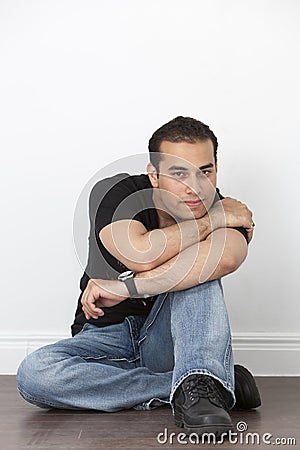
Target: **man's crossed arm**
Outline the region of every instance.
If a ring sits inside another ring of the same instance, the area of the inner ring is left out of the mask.
[[[234,199],[228,197],[223,200],[218,202],[210,209],[208,214],[199,219],[190,220],[174,223],[167,227],[148,231],[142,223],[136,220],[120,220],[109,224],[100,231],[99,236],[106,250],[121,262],[129,269],[138,272],[148,271],[160,266],[181,252],[195,244],[204,241],[213,232],[218,229],[228,227],[243,227],[248,230],[248,243],[252,237],[252,233],[250,229],[252,221],[252,214],[244,204]]]
[[[107,226],[100,233],[100,237],[107,250],[132,270],[137,272],[135,279],[137,290],[141,297],[145,294],[155,295],[161,293],[186,289],[201,283],[222,277],[234,271],[242,264],[247,254],[247,244],[243,235],[230,227],[243,227],[248,230],[248,243],[252,237],[252,213],[245,205],[231,198],[226,198],[214,206],[204,218],[191,221],[187,221],[157,230],[160,234],[155,234],[142,229],[143,224],[130,226],[128,221],[121,221]],[[117,280],[109,280],[93,279],[89,281],[81,300],[86,319],[95,318],[103,314],[101,306],[112,306],[129,297],[125,283]],[[123,238],[128,235],[128,239]]]

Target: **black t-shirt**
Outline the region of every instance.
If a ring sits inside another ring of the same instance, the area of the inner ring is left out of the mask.
[[[88,260],[85,271],[80,281],[81,292],[75,314],[75,319],[71,328],[73,336],[78,333],[86,322],[93,324],[100,327],[122,322],[128,315],[148,315],[152,307],[156,297],[151,297],[147,299],[133,299],[129,298],[112,307],[103,307],[104,315],[96,319],[87,320],[82,310],[81,298],[90,278],[116,279],[120,273],[129,269],[110,254],[100,241],[99,234],[100,230],[113,221],[125,219],[134,219],[140,221],[148,231],[159,228],[158,216],[152,198],[152,186],[147,175],[130,175],[125,172],[97,182],[91,192],[89,200],[89,212],[90,226]],[[217,189],[215,201],[224,198]],[[242,232],[247,240],[247,234],[245,228],[236,228]]]

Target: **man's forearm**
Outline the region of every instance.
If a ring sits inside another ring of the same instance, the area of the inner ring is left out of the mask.
[[[194,220],[188,220],[150,231],[145,232],[144,226],[136,221],[131,221],[127,220],[115,222],[104,228],[100,233],[100,238],[108,251],[130,269],[136,271],[144,271],[152,269],[163,264],[184,250],[199,242],[204,241],[217,225],[212,222],[210,216],[207,214],[200,219]]]
[[[204,282],[220,278],[236,270],[246,257],[247,251],[247,245],[243,236],[235,230],[219,229],[212,234],[213,238],[204,241],[199,244],[195,244],[164,264],[149,271],[138,273],[135,278],[137,290],[140,295],[149,294],[155,295],[165,292],[183,290],[197,285]]]
[[[149,271],[136,274],[135,281],[139,298],[146,294],[151,295],[155,295],[167,292],[178,291],[187,289],[202,283],[222,277],[234,271],[241,265],[247,254],[247,244],[243,236],[239,231],[232,229],[222,229],[214,231],[209,238],[199,244],[195,244],[164,264],[156,268]],[[128,292],[125,282],[114,280],[93,279],[89,281],[83,297],[83,304],[86,309],[85,312],[90,317],[94,317],[93,314],[100,314],[96,311],[95,304],[95,299],[99,299],[101,306],[113,306],[128,297]]]
[[[137,290],[140,295],[149,294],[156,295],[161,293],[182,290],[192,287],[204,282],[224,276],[226,272],[223,267],[223,261],[221,262],[221,258],[218,258],[218,264],[214,264],[214,270],[210,270],[210,274],[203,270],[209,253],[210,241],[202,241],[199,247],[198,243],[193,245],[189,248],[182,251],[178,256],[173,258],[161,265],[149,271],[137,273],[135,279]]]
[[[150,243],[152,248],[157,252],[159,249],[164,248],[164,250],[161,254],[155,261],[154,267],[160,266],[172,258],[177,256],[181,252],[198,243],[204,241],[213,230],[209,215],[207,214],[200,219],[194,220],[188,220],[174,224],[164,228],[156,229],[146,233],[143,237]]]

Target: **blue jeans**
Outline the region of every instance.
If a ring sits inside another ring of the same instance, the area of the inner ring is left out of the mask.
[[[230,328],[220,280],[213,280],[186,290],[159,295],[148,317],[138,316],[129,316],[122,323],[100,328],[87,323],[77,335],[43,347],[30,354],[22,361],[17,374],[18,389],[23,398],[29,402],[44,408],[91,409],[111,412],[131,408],[143,410],[151,409],[166,403],[173,407],[172,399],[175,391],[182,381],[191,374],[202,374],[209,375],[220,382],[224,389],[225,398],[229,409],[234,405],[234,370],[232,354]]]

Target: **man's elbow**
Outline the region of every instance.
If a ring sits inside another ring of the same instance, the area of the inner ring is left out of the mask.
[[[139,250],[138,253],[134,253],[131,246],[132,244],[131,242],[124,250],[124,243],[117,244],[113,239],[110,226],[105,226],[99,233],[99,238],[102,244],[109,253],[117,259],[129,269],[135,272],[142,272],[149,271],[153,269],[158,265],[155,259],[149,259],[150,255],[143,255],[143,251]],[[144,261],[147,257],[148,261]]]
[[[226,274],[229,274],[234,272],[239,268],[246,258],[247,254],[247,250],[241,254],[231,254],[226,256],[223,261],[223,267]]]

